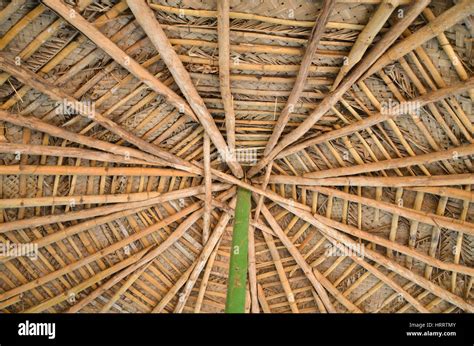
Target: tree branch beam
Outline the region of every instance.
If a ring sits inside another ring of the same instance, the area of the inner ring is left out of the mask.
[[[165,63],[173,76],[176,83],[179,86],[190,106],[213,142],[219,153],[227,163],[235,176],[239,178],[243,177],[243,171],[241,166],[235,159],[234,153],[230,151],[222,135],[216,125],[204,102],[195,87],[188,72],[186,70],[178,55],[174,50],[160,24],[155,17],[154,13],[148,5],[145,0],[126,0],[137,21],[147,35]]]
[[[294,111],[305,86],[307,78],[309,74],[309,69],[316,54],[317,47],[326,27],[327,22],[336,2],[335,0],[325,0],[323,4],[317,20],[313,28],[303,57],[300,66],[293,88],[285,106],[280,114],[265,148],[263,156],[267,156],[271,152],[277,143],[284,129],[290,118],[291,113]]]
[[[279,154],[286,147],[300,138],[329,110],[338,102],[345,92],[349,90],[353,85],[372,64],[378,59],[415,19],[430,2],[430,0],[420,0],[412,3],[407,9],[403,18],[395,24],[357,65],[337,88],[328,94],[319,104],[316,108],[299,126],[284,137],[274,148],[269,154],[265,156],[254,166],[248,171],[247,176],[252,177]]]

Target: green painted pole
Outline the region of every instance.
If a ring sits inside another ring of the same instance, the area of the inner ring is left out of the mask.
[[[251,203],[251,195],[250,191],[238,187],[235,215],[229,271],[229,277],[225,313],[245,313],[247,270],[248,272],[248,233]]]

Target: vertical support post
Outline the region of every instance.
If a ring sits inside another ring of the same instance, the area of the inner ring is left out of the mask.
[[[235,215],[229,271],[229,277],[225,313],[245,313],[245,307],[247,283],[248,259],[248,233],[251,203],[251,192],[245,189],[238,188],[237,195],[237,201],[235,209]]]

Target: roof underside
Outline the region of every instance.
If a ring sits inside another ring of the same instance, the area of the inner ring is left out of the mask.
[[[138,1],[129,9],[125,0],[70,0],[64,1],[0,0],[0,242],[0,312],[224,312],[236,190],[237,185],[253,191],[249,256],[248,312],[473,312],[474,219],[473,126],[474,5],[472,1],[420,1],[414,6],[408,1],[351,0],[333,1],[282,0],[278,1],[229,0],[217,6],[216,1]],[[153,10],[151,24],[161,26],[172,48],[158,36],[155,26],[145,25],[148,11]],[[417,12],[403,27],[404,19]]]

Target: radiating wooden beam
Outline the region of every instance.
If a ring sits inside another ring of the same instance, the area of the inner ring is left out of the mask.
[[[18,66],[6,59],[4,53],[0,53],[0,69],[9,73],[23,83],[30,86],[46,95],[56,101],[71,108],[83,116],[92,120],[106,129],[122,138],[124,140],[135,145],[142,150],[165,160],[169,166],[188,171],[193,171],[199,174],[201,171],[188,162],[146,141],[123,128],[94,109],[93,105],[87,105],[64,92],[61,88],[54,86],[43,78],[37,75],[24,67]]]
[[[188,197],[204,192],[204,186],[197,186],[195,187],[171,191],[154,198],[141,201],[117,205],[110,205],[76,211],[70,211],[67,213],[32,217],[28,219],[17,220],[6,222],[1,224],[0,233],[10,232],[9,231],[42,226],[48,224],[65,222],[73,220],[80,220],[90,218],[86,223],[73,226],[64,231],[51,234],[42,238],[39,243],[48,239],[48,241],[55,241],[69,235],[69,230],[73,234],[94,226],[101,219],[96,217],[106,215],[112,216],[118,218],[125,215],[127,210],[138,210],[157,203],[162,203],[171,200]],[[228,189],[230,185],[213,184],[214,191],[220,191]]]
[[[394,45],[381,56],[367,71],[361,79],[364,79],[376,72],[385,66],[396,61],[411,51],[420,46],[427,41],[442,33],[463,19],[474,13],[474,2],[471,0],[460,0],[456,5],[447,10],[411,35]]]
[[[326,281],[321,282],[322,275],[314,268],[309,265],[304,257],[288,237],[265,205],[262,205],[262,211],[263,215],[277,236],[293,257],[315,289],[328,312],[335,313],[336,311],[327,294],[326,289],[335,296],[337,300],[352,312],[361,312],[359,308],[357,307],[344,297],[341,295],[337,294],[331,284]]]
[[[107,166],[101,167],[73,166],[52,166],[30,165],[11,165],[9,166],[0,166],[0,175],[60,175],[65,176],[69,175],[84,176],[157,176],[170,177],[174,176],[179,177],[191,177],[197,175],[179,170],[160,168],[136,167],[111,167]]]
[[[180,88],[192,109],[222,157],[229,166],[236,177],[240,178],[244,175],[242,168],[235,158],[234,152],[230,151],[221,133],[217,127],[203,100],[197,91],[189,75],[179,57],[172,47],[160,24],[155,17],[154,13],[144,0],[126,0],[137,21],[150,39],[173,76],[176,83]]]
[[[355,65],[360,61],[366,51],[369,47],[392,13],[399,4],[400,0],[382,0],[377,9],[357,38],[357,39],[354,43],[348,56],[342,61],[344,61],[331,89],[333,90],[338,86],[342,79],[351,69]]]
[[[440,186],[474,184],[474,174],[467,173],[465,174],[425,176],[391,177],[369,177],[361,176],[339,177],[318,177],[318,178],[294,176],[276,175],[270,177],[270,182],[276,184],[298,185],[299,187],[320,186],[355,186],[378,187],[417,187]]]
[[[389,29],[389,30],[375,45],[348,75],[338,87],[327,95],[319,104],[316,108],[299,126],[284,137],[281,140],[269,154],[265,156],[255,165],[248,171],[247,176],[251,177],[258,173],[265,165],[276,157],[285,148],[299,139],[329,110],[336,104],[343,95],[363,74],[390,46],[404,31],[430,2],[430,0],[420,0],[412,3],[405,12],[405,16]]]
[[[44,155],[58,157],[67,157],[78,158],[86,160],[94,160],[98,161],[137,165],[154,165],[143,160],[117,155],[99,151],[73,147],[64,147],[41,145],[22,144],[12,143],[0,143],[0,153],[6,153],[18,156],[25,154],[30,155]]]
[[[438,89],[425,94],[395,106],[391,109],[385,109],[382,111],[346,126],[333,130],[312,138],[303,141],[287,148],[280,153],[276,158],[282,158],[302,150],[310,146],[319,144],[345,136],[349,135],[362,130],[367,129],[382,122],[393,120],[407,113],[414,113],[419,112],[422,107],[431,103],[436,102],[453,95],[465,92],[474,87],[474,76],[465,81],[454,84],[448,87]]]
[[[149,164],[166,166],[166,162],[154,156],[136,149],[122,146],[103,141],[76,133],[47,123],[32,116],[27,117],[1,110],[0,111],[0,121],[4,121],[18,126],[28,128],[32,130],[42,132],[54,137],[65,139],[69,141],[87,146],[91,148],[98,149],[115,155],[119,155],[125,158],[136,158],[145,161]]]
[[[474,312],[474,306],[458,296],[450,292],[408,269],[405,267],[373,250],[369,249],[366,246],[362,252],[357,251],[360,247],[358,242],[353,240],[347,236],[319,221],[310,213],[301,209],[288,205],[282,203],[278,203],[279,205],[316,227],[326,235],[338,241],[347,246],[351,249],[355,249],[359,254],[380,264],[392,271],[402,276],[429,291],[433,294],[451,303],[468,312]]]
[[[227,138],[227,144],[230,150],[233,152],[235,151],[235,114],[233,106],[233,97],[231,92],[230,77],[230,43],[229,34],[230,30],[229,15],[229,0],[224,0],[220,1],[217,1],[217,24],[218,40],[219,62],[219,75],[220,91],[225,113],[225,122]]]
[[[97,289],[85,298],[73,306],[67,311],[72,313],[77,312],[82,308],[91,302],[126,276],[131,273],[132,273],[140,267],[145,265],[156,259],[156,257],[164,252],[184,235],[202,215],[203,209],[201,208],[184,219],[179,225],[170,235],[170,236],[157,246],[152,249],[142,258],[131,267],[120,273],[115,277],[113,277],[102,286]]]
[[[167,192],[163,194],[154,190],[149,192],[139,192],[131,193],[109,194],[87,195],[52,196],[48,196],[40,197],[0,199],[0,208],[9,208],[49,206],[71,205],[76,206],[87,204],[103,204],[126,203],[136,202],[153,199],[159,197],[167,196]],[[179,192],[183,190],[175,190]]]
[[[351,202],[358,203],[382,210],[390,213],[399,215],[403,217],[421,222],[436,227],[442,227],[460,232],[463,232],[467,234],[474,235],[474,223],[459,220],[426,212],[418,211],[409,208],[403,207],[390,203],[356,195],[335,189],[334,188],[320,187],[312,186],[314,187],[308,187],[309,190],[316,191],[331,196],[351,201]]]
[[[65,4],[61,1],[51,0],[44,0],[43,3],[45,4],[86,36],[100,48],[114,59],[118,63],[145,84],[153,90],[164,97],[169,102],[194,120],[197,120],[192,110],[184,100],[168,87],[156,78],[152,74],[124,52],[106,36],[99,31],[94,25],[89,22],[73,9]]]
[[[298,101],[305,86],[307,77],[309,73],[309,68],[312,64],[314,58],[316,54],[317,47],[326,27],[326,25],[332,10],[335,5],[336,0],[325,0],[323,4],[315,24],[313,28],[306,47],[305,53],[302,59],[295,83],[285,106],[280,114],[265,148],[263,156],[267,156],[271,152],[277,143],[284,129],[297,105]]]
[[[305,177],[318,178],[324,178],[344,176],[371,172],[413,166],[413,165],[428,164],[444,160],[462,160],[463,157],[469,156],[474,154],[474,144],[466,145],[465,146],[453,147],[449,149],[420,155],[400,158],[361,164],[348,167],[335,168],[308,173],[303,174]],[[407,179],[411,178],[415,179],[424,177],[399,177],[402,179]],[[448,179],[451,175],[447,175]],[[429,182],[427,182],[427,186],[429,186]]]

